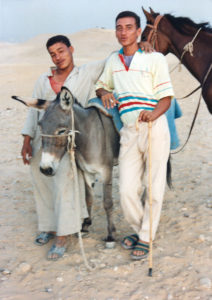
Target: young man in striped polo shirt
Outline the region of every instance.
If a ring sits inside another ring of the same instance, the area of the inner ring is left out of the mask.
[[[166,176],[166,168],[170,147],[170,137],[167,120],[164,114],[169,108],[173,95],[173,91],[165,58],[162,54],[155,52],[147,54],[140,50],[137,43],[137,39],[141,36],[140,19],[134,12],[125,11],[119,14],[116,19],[116,36],[119,42],[123,46],[121,50],[112,54],[109,58],[105,66],[103,73],[97,83],[96,88],[97,96],[101,98],[103,103],[106,107],[113,107],[118,104],[119,113],[124,126],[121,130],[119,165],[120,171],[120,191],[121,203],[124,215],[136,234],[123,239],[122,244],[125,249],[132,249],[131,256],[134,259],[142,259],[148,254],[149,234],[149,204],[142,205],[141,200],[142,183],[145,169],[148,164],[148,122],[152,120],[152,167],[153,227],[153,239],[154,239],[159,222],[165,188]],[[136,129],[136,120],[140,122]],[[114,91],[117,97],[115,100]]]

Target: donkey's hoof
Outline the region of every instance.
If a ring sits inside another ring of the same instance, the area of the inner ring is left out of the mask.
[[[110,234],[105,240],[105,247],[108,249],[113,249],[115,246],[115,240]]]
[[[114,241],[106,241],[105,246],[107,249],[111,249],[115,248],[115,246],[116,242]]]

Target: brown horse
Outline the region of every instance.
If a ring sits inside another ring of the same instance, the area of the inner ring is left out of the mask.
[[[169,14],[161,15],[150,9],[150,13],[143,9],[147,22],[147,24],[142,34],[141,38],[143,41],[147,40],[152,44],[155,49],[165,55],[171,53],[178,57],[180,60],[196,79],[200,82],[202,89],[202,95],[210,113],[212,114],[212,29],[208,23],[203,23],[197,24],[188,18],[180,17],[175,17]]]

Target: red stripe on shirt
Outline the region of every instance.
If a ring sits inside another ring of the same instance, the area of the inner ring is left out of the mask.
[[[124,66],[127,72],[129,69],[129,68],[125,63],[123,55],[119,54],[119,57]]]
[[[155,105],[144,102],[128,102],[130,103],[121,104],[118,108],[120,110],[124,107],[131,106],[132,105],[136,105],[134,104],[139,105],[144,105],[152,107],[155,107],[156,105],[155,103]]]
[[[161,85],[166,84],[171,82],[169,81],[167,82],[166,82],[159,84],[155,87],[154,88],[154,89],[160,86]]]

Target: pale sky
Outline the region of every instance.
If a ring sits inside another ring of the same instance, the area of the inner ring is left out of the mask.
[[[185,16],[190,18],[196,22],[209,22],[212,26],[212,0],[160,0],[0,0],[0,41],[15,42],[21,42],[43,33],[62,34],[68,34],[91,28],[102,27],[110,29],[114,29],[114,21],[117,14],[124,10],[130,10],[136,12],[141,18],[142,27],[145,27],[145,21],[141,6],[143,6],[147,11],[150,6],[154,10],[162,14],[171,13],[177,16]]]

